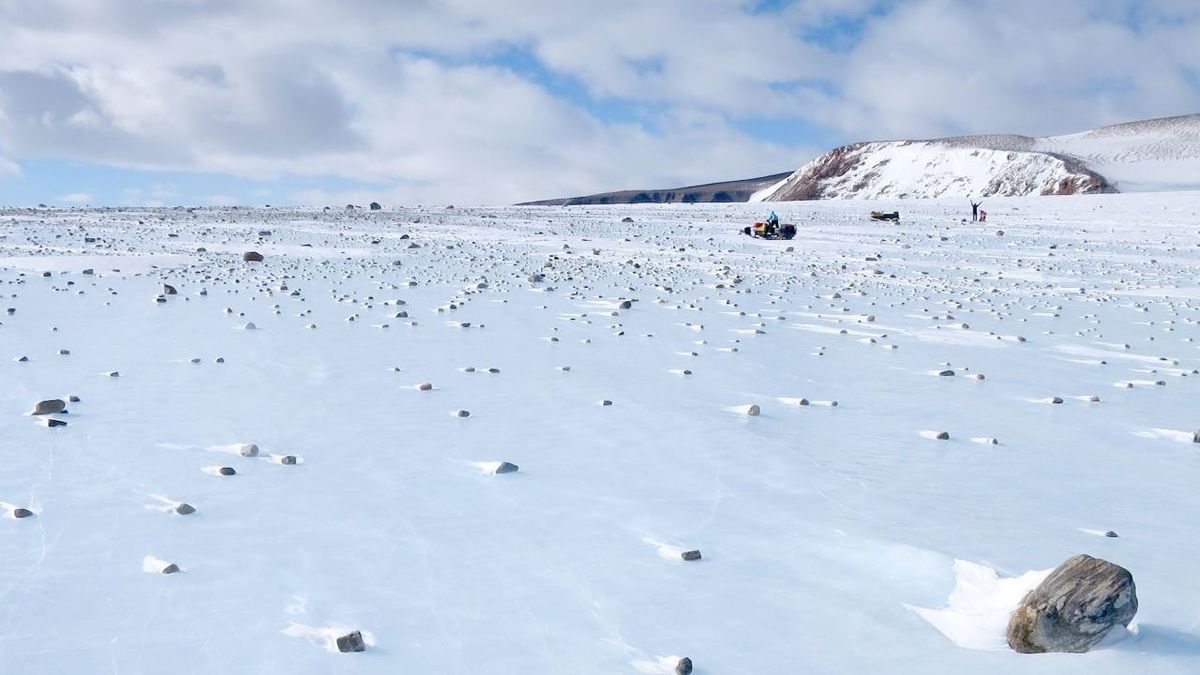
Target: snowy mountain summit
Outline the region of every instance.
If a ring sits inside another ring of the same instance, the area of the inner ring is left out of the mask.
[[[864,142],[839,147],[809,162],[786,179],[753,195],[749,201],[789,201],[826,199],[931,198],[960,195],[1011,196],[1083,194],[1115,192],[1200,189],[1200,114],[1117,124],[1075,134],[1039,138],[1016,135],[963,136],[938,139]]]

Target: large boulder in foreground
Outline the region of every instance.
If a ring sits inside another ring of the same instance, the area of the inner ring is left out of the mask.
[[[1129,571],[1115,564],[1085,555],[1076,555],[1061,564],[1038,586],[1026,595],[1010,619],[1007,630],[1007,641],[1010,647],[1020,653],[1066,652],[1073,653],[1086,652],[1098,643],[1116,626],[1127,626],[1136,614],[1138,605],[1134,581]]]

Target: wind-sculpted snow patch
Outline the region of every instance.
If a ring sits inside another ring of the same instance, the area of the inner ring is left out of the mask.
[[[997,651],[1007,650],[1005,631],[1010,617],[1024,596],[1044,580],[1054,568],[1027,572],[1015,577],[1003,577],[988,565],[962,560],[954,560],[955,584],[944,609],[932,609],[905,605],[959,647],[976,650]]]

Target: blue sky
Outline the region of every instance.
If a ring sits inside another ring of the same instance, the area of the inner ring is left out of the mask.
[[[980,132],[1064,133],[1127,120],[1200,111],[1200,4],[1189,0],[759,0],[679,0],[582,2],[361,0],[335,4],[312,0],[226,0],[208,3],[47,0],[0,4],[0,188],[0,204],[176,205],[181,204],[497,203],[632,187],[664,187],[788,171],[830,148],[849,141]]]
[[[37,157],[20,161],[21,174],[0,181],[0,205],[29,205],[44,203],[48,205],[159,206],[190,205],[258,205],[287,203],[287,196],[299,191],[323,189],[334,191],[369,190],[386,191],[387,183],[368,182],[337,176],[304,176],[288,175],[267,179],[246,178],[231,174],[155,169],[137,169],[69,159]]]

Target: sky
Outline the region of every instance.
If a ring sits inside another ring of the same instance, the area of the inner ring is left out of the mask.
[[[362,0],[0,0],[0,205],[186,205],[499,204],[620,189],[670,187],[791,171],[824,151],[850,141],[979,133],[1057,134],[1130,120],[1200,112],[1200,0],[1187,0]]]

